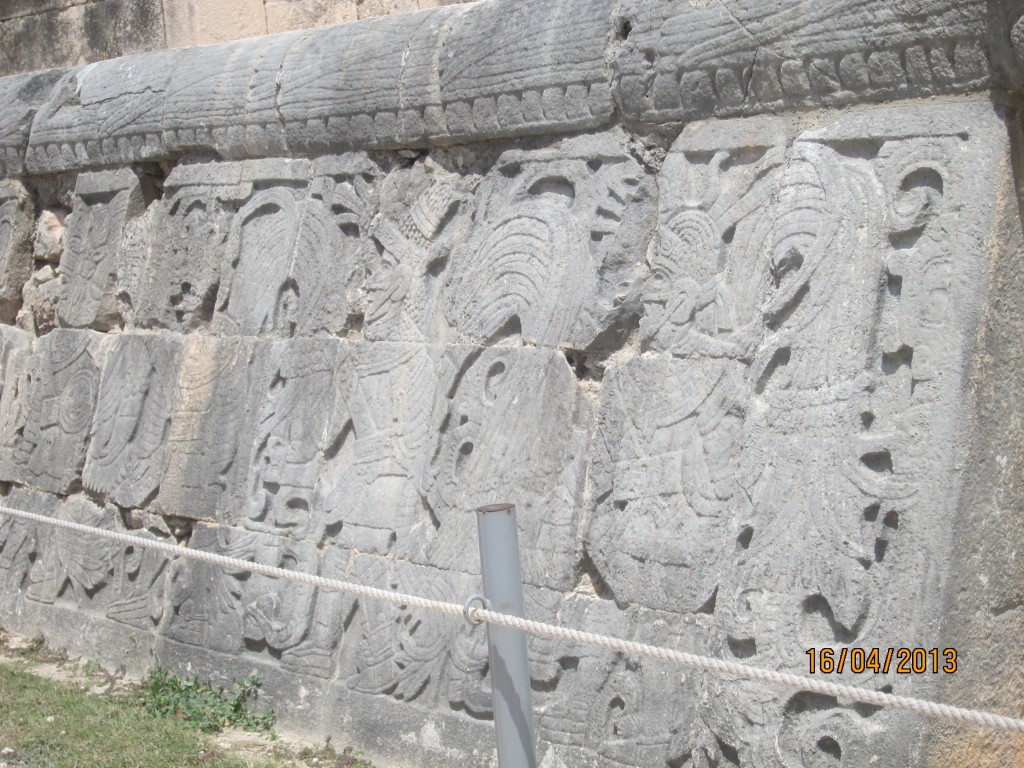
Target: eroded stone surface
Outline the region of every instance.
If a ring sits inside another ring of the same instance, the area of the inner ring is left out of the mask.
[[[861,102],[997,88],[997,51],[981,3],[750,8],[742,5],[576,2],[554,6],[497,2],[309,33],[118,61],[68,73],[33,128],[29,169],[79,169],[73,202],[50,194],[69,176],[3,181],[23,255],[36,277],[8,268],[0,285],[24,286],[23,330],[0,325],[0,489],[11,506],[262,563],[460,603],[481,588],[473,506],[515,501],[529,617],[783,671],[805,671],[808,648],[943,647],[950,630],[941,624],[967,562],[950,534],[963,514],[963,457],[985,455],[984,424],[1009,411],[986,371],[1012,369],[1014,315],[1003,299],[1018,288],[1020,222],[1012,175],[1021,133],[987,97],[880,107]],[[330,730],[341,721],[370,748],[426,766],[493,765],[485,633],[458,620],[108,544],[0,519],[0,619],[27,630],[81,627],[62,640],[96,657],[162,662],[217,678],[258,669],[281,716]],[[916,719],[536,638],[529,647],[543,765],[792,766],[823,763],[923,765]],[[72,205],[63,248],[30,247],[29,192],[44,214]],[[1020,590],[986,570],[983,627],[1017,616]],[[936,695],[935,676],[837,674],[836,679],[907,695]],[[987,460],[999,481],[982,520],[1013,512],[1014,448]],[[55,324],[46,318],[44,288],[57,284]],[[402,724],[400,744],[381,739],[382,721]],[[850,107],[781,115],[785,107]],[[864,31],[892,33],[866,49]]]

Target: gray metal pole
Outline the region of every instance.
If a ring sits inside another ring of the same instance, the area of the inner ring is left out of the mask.
[[[487,625],[491,675],[499,768],[533,768],[537,766],[526,635],[509,628]],[[491,610],[524,618],[524,604],[515,508],[512,503],[486,505],[476,509],[484,593]]]

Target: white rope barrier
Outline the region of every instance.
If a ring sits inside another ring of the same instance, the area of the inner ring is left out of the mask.
[[[816,693],[863,704],[907,711],[926,716],[958,721],[995,729],[1024,733],[1024,720],[1006,716],[846,685],[789,673],[767,670],[737,662],[687,653],[507,615],[471,605],[460,605],[284,569],[95,527],[0,506],[0,512],[17,519],[51,526],[161,552],[174,557],[181,557],[233,569],[244,569],[252,572],[398,605],[432,611],[455,617],[507,627],[537,636],[592,646],[633,656],[639,656],[741,679]]]

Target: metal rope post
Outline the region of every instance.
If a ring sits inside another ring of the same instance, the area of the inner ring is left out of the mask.
[[[537,768],[526,635],[521,631],[489,624],[487,628],[499,768]],[[515,508],[513,504],[504,503],[488,505],[476,508],[484,594],[489,609],[499,613],[524,618],[524,604]]]

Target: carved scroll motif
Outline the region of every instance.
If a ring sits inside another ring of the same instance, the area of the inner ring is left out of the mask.
[[[474,517],[465,511],[498,499],[516,499],[525,582],[538,585],[570,587],[576,545],[572,534],[582,479],[580,457],[588,408],[561,353],[546,350],[495,348],[483,350],[462,348],[449,356],[434,420],[441,426],[428,453],[432,458],[422,483],[435,531],[418,559],[436,566],[471,573],[479,572]],[[537,424],[547,425],[541,436]]]
[[[638,238],[646,239],[654,200],[639,164],[612,141],[584,143],[580,142],[563,145],[558,151],[528,152],[515,150],[504,153],[478,189],[475,222],[470,238],[454,252],[445,290],[445,311],[450,323],[462,334],[474,340],[492,340],[508,336],[547,346],[570,344],[581,349],[591,342],[613,308],[613,299],[631,273],[635,260],[623,256]]]
[[[451,622],[435,613],[416,610],[379,601],[360,601],[351,630],[356,635],[355,668],[346,681],[349,688],[367,693],[385,695],[404,701],[414,701],[432,707],[462,711],[476,718],[492,717],[492,703],[488,671],[488,655],[486,637],[465,622]],[[474,577],[454,571],[414,565],[400,560],[361,556],[354,561],[353,576],[363,583],[404,592],[415,590],[419,594],[440,600],[473,588]],[[528,615],[554,619],[553,593],[527,588],[525,596]],[[540,668],[547,660],[534,653],[532,660]]]
[[[323,158],[312,169],[306,161],[268,161],[244,164],[243,177],[252,187],[252,195],[233,218],[226,248],[228,259],[221,281],[214,324],[223,332],[242,335],[266,334],[296,336],[343,333],[349,327],[349,302],[358,297],[362,243],[359,238],[372,213],[374,166],[363,156],[348,158]]]
[[[30,585],[26,593],[27,599],[50,605],[59,599],[70,600],[77,609],[103,607],[110,601],[115,562],[120,547],[108,541],[85,537],[62,528],[48,528],[45,533],[40,532],[40,555],[29,572]],[[82,497],[71,497],[63,502],[55,513],[58,518],[93,527],[111,530],[113,526],[112,517],[106,510]]]

